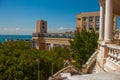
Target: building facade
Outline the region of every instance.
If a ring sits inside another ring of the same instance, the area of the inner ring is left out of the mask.
[[[47,21],[41,20],[37,20],[36,23],[36,33],[47,33]]]
[[[81,13],[76,16],[76,30],[79,31],[80,31],[84,29],[88,31],[91,31],[93,29],[97,32],[99,32],[100,20],[100,13],[98,12],[87,12],[85,13]],[[115,31],[116,29],[116,22],[115,24],[116,20],[116,17],[114,17],[114,22],[113,20],[114,24],[114,26],[113,27]]]
[[[81,31],[83,29],[87,30],[88,31],[93,29],[97,31],[99,30],[99,12],[90,12],[86,13],[81,13],[76,16],[76,30]]]
[[[33,44],[35,48],[42,50],[48,50],[54,47],[59,47],[57,46],[65,47],[63,46],[69,47],[70,45],[69,41],[72,40],[73,40],[74,34],[70,32],[64,33],[47,33],[47,21],[41,20],[37,21],[36,22],[36,32],[32,34],[32,37],[34,44]]]
[[[99,34],[98,45],[98,49],[96,51],[91,57],[88,61],[83,67],[83,72],[88,73],[92,73],[109,72],[116,72],[120,71],[120,33],[118,34],[118,30],[116,35],[116,31],[115,31],[113,26],[114,26],[116,22],[115,21],[113,17],[115,17],[120,16],[120,4],[117,3],[120,3],[120,0],[99,0],[100,4],[100,25]],[[117,35],[118,35],[119,35],[119,37],[113,37]]]
[[[98,47],[97,49],[89,59],[83,67],[82,72],[85,73],[87,75],[71,75],[71,74],[63,76],[61,77],[70,80],[120,80],[120,30],[119,33],[119,35],[118,32],[117,30],[117,36],[118,34],[119,36],[119,37],[113,37],[116,36],[116,25],[115,27],[116,22],[115,18],[117,17],[115,16],[120,16],[120,0],[99,0],[100,4],[100,15],[99,32]],[[83,29],[79,26],[80,27],[79,30]],[[96,73],[97,74],[94,74],[91,73]],[[90,73],[92,74],[89,74],[86,73]],[[59,71],[57,74],[59,73],[60,75]],[[62,73],[65,74],[67,73]]]

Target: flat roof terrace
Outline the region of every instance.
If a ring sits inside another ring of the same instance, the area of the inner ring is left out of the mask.
[[[72,33],[34,33],[33,32],[32,37],[37,37],[50,38],[66,38],[73,39],[74,38],[74,34]]]

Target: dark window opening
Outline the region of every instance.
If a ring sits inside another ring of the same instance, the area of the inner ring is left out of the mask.
[[[89,25],[89,29],[92,30],[93,29],[93,25]]]
[[[46,24],[44,23],[43,21],[42,25]]]
[[[77,20],[82,20],[79,18],[77,18]]]
[[[90,16],[89,18],[89,22],[93,22],[93,16]]]
[[[96,25],[96,30],[99,30],[99,25]]]
[[[99,22],[100,18],[99,16],[96,16],[96,21]]]
[[[46,28],[44,27],[43,25],[42,29]]]
[[[86,21],[87,17],[83,17],[83,21]]]
[[[85,30],[86,29],[86,25],[83,25],[83,29]]]

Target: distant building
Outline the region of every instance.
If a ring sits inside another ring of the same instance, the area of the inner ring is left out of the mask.
[[[100,24],[99,25],[100,21],[100,13],[98,12],[88,12],[84,13],[81,13],[76,16],[76,30],[79,31],[83,30],[84,29],[88,31],[91,31],[93,29],[97,32],[99,32],[99,28]],[[116,20],[116,17],[114,17],[114,23],[115,23],[113,27],[114,29],[115,31],[116,29],[116,22],[115,24]]]
[[[42,20],[38,20],[36,23],[36,32],[32,34],[32,38],[34,43],[31,45],[35,45],[33,46],[38,49],[43,50],[47,49],[48,50],[54,47],[61,46],[62,47],[66,46],[69,47],[70,45],[69,41],[72,40],[73,40],[73,38],[74,34],[72,32],[62,33],[47,33],[47,21]]]
[[[34,44],[33,44],[35,48],[40,49],[51,49],[52,47],[61,46],[61,47],[66,46],[70,46],[70,45],[69,41],[72,40],[73,40],[74,35],[75,34],[71,32],[63,33],[48,33],[47,30],[47,21],[41,20],[37,20],[36,23],[36,29],[35,33],[32,34],[32,37]],[[84,13],[81,13],[76,16],[76,31],[80,31],[84,29],[88,31],[91,31],[93,29],[97,32],[99,32],[100,20],[100,13],[98,12],[88,12]],[[116,29],[116,17],[114,17],[113,20],[113,31],[117,30]]]
[[[47,33],[47,21],[41,20],[37,20],[36,23],[36,33]]]

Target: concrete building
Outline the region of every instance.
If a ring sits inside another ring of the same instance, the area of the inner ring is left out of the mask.
[[[76,30],[79,31],[83,30],[84,29],[88,31],[91,31],[93,29],[97,32],[99,32],[99,28],[100,24],[99,25],[100,21],[100,13],[98,12],[88,12],[84,13],[81,13],[76,16]],[[114,28],[113,26],[114,30],[116,30],[116,17],[114,17],[114,22],[113,20],[114,24]]]
[[[41,20],[37,20],[36,23],[36,33],[47,33],[47,21]]]
[[[54,47],[61,46],[62,47],[66,46],[69,47],[70,45],[69,41],[72,40],[73,40],[74,34],[72,32],[62,33],[47,33],[47,21],[41,20],[40,20],[36,22],[36,32],[32,34],[32,38],[34,43],[34,47],[38,49],[43,50],[47,49],[48,50]]]
[[[88,31],[93,29],[97,31],[99,30],[99,12],[89,12],[85,13],[81,13],[76,16],[76,30],[81,31],[82,29],[86,29]]]

